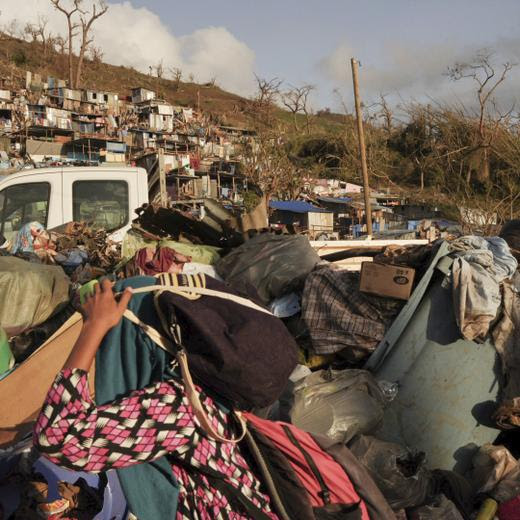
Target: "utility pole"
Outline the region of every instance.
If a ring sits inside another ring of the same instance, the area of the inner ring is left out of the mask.
[[[353,82],[356,114],[358,134],[359,144],[359,150],[363,180],[363,186],[365,206],[365,213],[367,228],[367,234],[370,238],[372,235],[372,216],[370,198],[370,192],[366,157],[366,153],[361,106],[361,102],[359,93],[358,72],[358,62],[355,58],[351,58],[351,63]]]
[[[168,198],[166,180],[165,162],[164,155],[164,150],[161,146],[158,149],[158,171],[159,175],[160,197],[160,206],[167,208],[168,206]]]

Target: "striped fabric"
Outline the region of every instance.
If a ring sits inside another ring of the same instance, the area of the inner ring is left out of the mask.
[[[214,476],[226,482],[269,518],[278,518],[271,510],[269,497],[262,492],[259,481],[249,467],[238,446],[230,443],[220,443],[207,438],[197,422],[180,381],[172,380],[155,384],[104,406],[96,406],[89,395],[87,373],[81,370],[64,370],[57,377],[49,392],[35,427],[34,442],[40,452],[56,464],[78,471],[100,472],[151,461],[164,455],[168,456],[180,487],[177,519],[250,519],[235,496],[229,496],[212,485],[207,475]],[[223,436],[236,435],[235,425],[229,423],[228,415],[218,408],[212,399],[201,393],[202,403],[216,430]]]

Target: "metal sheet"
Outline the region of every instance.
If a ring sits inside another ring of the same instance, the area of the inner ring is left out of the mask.
[[[487,425],[499,390],[496,366],[496,352],[492,343],[479,344],[461,339],[454,315],[450,288],[442,288],[444,273],[437,269],[427,274],[433,278],[426,280],[403,309],[367,365],[373,369],[377,378],[399,383],[399,393],[385,413],[384,425],[380,435],[383,439],[407,445],[425,452],[431,468],[467,470],[474,447],[494,440],[499,431]]]

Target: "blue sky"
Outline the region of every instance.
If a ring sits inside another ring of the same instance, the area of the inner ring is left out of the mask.
[[[412,100],[422,101],[461,102],[470,106],[474,99],[474,88],[470,80],[455,84],[445,76],[447,67],[457,61],[468,61],[483,47],[496,50],[495,62],[498,67],[505,61],[520,63],[520,0],[325,0],[201,0],[194,2],[167,0],[109,0],[110,10],[94,26],[95,42],[103,49],[105,61],[132,66],[144,72],[162,59],[167,72],[174,67],[181,67],[185,78],[192,76],[201,83],[213,78],[225,89],[247,96],[253,95],[255,85],[254,74],[264,78],[278,77],[293,85],[311,84],[317,86],[312,98],[313,108],[331,107],[337,111],[341,106],[339,96],[333,92],[337,87],[348,106],[352,107],[352,90],[348,60],[353,56],[361,61],[361,82],[363,99],[368,106],[383,92],[393,105]],[[42,14],[46,16],[53,31],[63,33],[65,28],[63,16],[55,11],[48,0],[0,0],[1,24],[16,17],[22,25]],[[520,67],[516,67],[498,93],[499,101],[506,107],[516,100],[520,82]]]
[[[486,47],[498,50],[497,64],[506,59],[515,60],[515,47],[520,50],[520,0],[367,0],[363,1],[337,0],[231,0],[187,2],[177,2],[162,0],[132,0],[133,5],[146,7],[160,15],[162,21],[178,36],[209,26],[223,26],[255,52],[255,72],[263,77],[280,77],[293,84],[311,83],[317,86],[315,102],[321,105],[337,105],[337,99],[331,90],[342,86],[346,102],[351,92],[346,62],[352,53],[360,60],[371,81],[364,81],[365,97],[375,98],[379,92],[400,97],[449,96],[453,87],[443,79],[442,73],[454,60],[468,58],[478,49]],[[337,59],[335,65],[325,66],[335,52],[345,57],[345,75],[341,75],[342,60]],[[411,80],[396,80],[400,76]]]

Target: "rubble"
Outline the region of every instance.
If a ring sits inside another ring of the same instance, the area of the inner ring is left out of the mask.
[[[1,356],[0,395],[14,404],[0,420],[0,502],[5,509],[3,494],[15,477],[3,471],[16,454],[16,477],[23,485],[15,491],[26,497],[13,519],[43,509],[70,511],[89,510],[86,517],[102,512],[109,502],[100,495],[98,484],[62,481],[55,496],[49,499],[52,477],[34,481],[34,472],[47,463],[51,473],[62,469],[38,455],[27,436],[54,375],[60,370],[81,330],[77,293],[93,289],[85,284],[107,276],[116,282],[118,291],[131,284],[134,288],[133,321],[124,317],[125,330],[137,343],[104,350],[90,376],[100,402],[106,402],[137,384],[136,361],[145,378],[170,373],[168,350],[153,349],[167,337],[175,341],[176,328],[166,326],[174,320],[190,331],[185,337],[197,361],[190,361],[197,378],[203,381],[209,365],[219,386],[211,389],[218,394],[240,377],[228,355],[229,344],[240,363],[248,363],[249,377],[241,381],[240,406],[256,398],[255,414],[285,420],[332,445],[347,446],[398,518],[428,520],[445,518],[468,519],[491,508],[500,520],[507,518],[520,497],[520,473],[512,445],[493,445],[501,429],[516,438],[519,428],[516,297],[518,274],[514,234],[498,238],[467,237],[412,245],[359,244],[319,257],[321,243],[310,243],[305,236],[280,234],[268,230],[265,200],[249,215],[206,199],[204,206],[172,208],[151,204],[141,207],[119,243],[110,233],[85,222],[71,222],[50,230],[33,220],[25,225],[8,245],[3,241],[1,273],[10,296],[1,310],[0,322],[10,341],[0,338]],[[367,293],[359,272],[342,269],[340,259],[372,257],[371,266],[392,272],[392,278],[414,271],[408,287],[412,293],[398,300],[372,283]],[[118,508],[137,507],[141,494],[123,477],[120,483],[110,481],[110,490],[120,489]],[[246,361],[240,357],[242,323],[254,324]],[[459,275],[462,260],[494,284],[493,291],[481,291],[483,277]],[[206,361],[196,350],[218,340],[223,362],[209,355]],[[268,398],[250,384],[261,375],[273,380]],[[259,355],[269,357],[270,369],[262,374],[252,368]],[[244,316],[225,307],[235,298],[248,309]],[[214,308],[204,309],[215,287],[228,298],[212,302]],[[160,297],[138,294],[159,285],[165,287]],[[289,348],[299,349],[299,365],[289,378],[296,356]],[[21,441],[25,455],[20,458],[15,442]],[[218,314],[220,326],[218,339],[213,328]],[[195,316],[189,313],[194,304],[202,309]],[[495,366],[501,366],[502,378],[496,379]],[[284,367],[276,365],[284,354],[287,358]],[[159,338],[149,329],[163,330]],[[469,333],[477,323],[478,334]],[[142,321],[142,333],[134,327]]]

